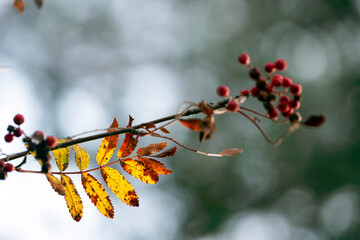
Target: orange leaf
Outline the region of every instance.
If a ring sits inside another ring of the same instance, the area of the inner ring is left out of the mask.
[[[201,111],[206,115],[209,116],[213,114],[213,109],[203,101],[199,103],[198,106]]]
[[[201,119],[179,119],[180,123],[186,127],[187,127],[194,131],[199,131],[201,130],[201,126],[203,122],[203,120]]]
[[[157,155],[153,155],[152,157],[161,158],[173,156],[176,152],[177,148],[176,146],[172,148]]]
[[[15,0],[13,5],[15,9],[19,11],[21,13],[23,13],[25,8],[25,2],[24,4],[23,0]]]
[[[173,173],[173,171],[167,168],[160,162],[154,159],[141,157],[138,157],[139,161],[141,162],[147,167],[151,169],[159,174],[163,175],[167,175],[171,173]]]
[[[140,180],[146,183],[151,184],[155,184],[158,182],[159,178],[158,173],[157,173],[153,170],[145,166],[142,162],[129,158],[125,159],[121,159],[120,163],[123,169],[131,175]]]
[[[133,135],[129,133],[126,133],[125,136],[124,140],[117,154],[117,157],[118,159],[129,156],[134,150],[136,148],[138,141],[138,139],[133,137]],[[129,123],[127,126],[128,128],[131,127],[131,126],[133,119],[130,115],[129,117]]]
[[[223,156],[234,156],[238,154],[243,152],[243,150],[241,149],[235,148],[231,148],[233,149],[226,149],[220,152],[219,154]]]
[[[119,137],[119,135],[112,135],[114,136],[105,137],[102,142],[100,147],[98,150],[96,158],[97,159],[97,163],[101,166],[107,163],[110,159],[117,146],[117,142]],[[114,118],[113,122],[107,132],[111,132],[115,130],[110,130],[112,129],[120,127],[116,119]]]
[[[161,143],[157,143],[148,145],[148,146],[143,148],[139,148],[136,153],[137,155],[142,156],[148,156],[156,153],[160,151],[166,147],[167,146],[167,142],[163,142]]]

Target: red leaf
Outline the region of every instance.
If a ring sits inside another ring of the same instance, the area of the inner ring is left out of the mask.
[[[317,115],[319,116],[312,115],[314,116],[310,116],[309,119],[308,119],[304,122],[304,126],[305,125],[313,127],[318,127],[322,125],[324,123],[326,119],[324,115]]]
[[[174,155],[176,152],[177,148],[176,146],[172,148],[157,155],[153,155],[152,157],[161,158],[169,157]]]
[[[137,145],[138,141],[138,139],[133,137],[133,135],[129,133],[126,133],[125,136],[124,140],[117,154],[117,157],[118,159],[123,158],[128,156],[133,152]],[[131,127],[133,119],[130,115],[129,118],[129,122],[127,126],[127,128]]]
[[[143,148],[139,148],[136,153],[137,155],[142,156],[148,156],[156,153],[162,150],[167,146],[167,142],[163,142],[161,143],[157,143],[148,145],[148,146]]]
[[[187,127],[194,131],[199,131],[201,130],[201,126],[203,122],[203,120],[201,119],[179,119],[180,123],[186,127]]]
[[[143,163],[147,168],[151,169],[159,174],[163,175],[167,175],[171,173],[173,173],[173,171],[164,166],[165,165],[155,159],[140,157],[138,157],[139,161]]]

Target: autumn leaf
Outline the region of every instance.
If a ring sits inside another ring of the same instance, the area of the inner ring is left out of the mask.
[[[61,183],[63,184],[65,191],[65,200],[72,218],[76,221],[80,221],[82,217],[83,211],[83,207],[81,199],[71,178],[67,176],[62,174],[61,177]]]
[[[309,119],[307,119],[304,123],[304,125],[314,127],[318,127],[322,125],[325,121],[325,119],[326,119],[324,115],[319,115],[321,116],[315,115],[311,116],[310,115]]]
[[[174,155],[176,152],[177,148],[175,145],[174,147],[168,150],[156,155],[154,155],[151,157],[162,158],[169,157]]]
[[[230,149],[226,149],[220,152],[219,155],[226,156],[234,156],[238,154],[243,152],[243,150],[238,148],[234,148]]]
[[[199,109],[207,116],[209,116],[213,115],[213,109],[203,101],[201,101],[198,105]]]
[[[173,171],[164,166],[164,164],[154,159],[142,157],[139,156],[138,158],[140,162],[142,162],[146,167],[151,169],[159,174],[163,175],[167,175],[171,173],[173,173]]]
[[[186,127],[189,128],[194,131],[200,131],[202,123],[203,123],[203,120],[201,119],[179,119],[180,123]]]
[[[83,147],[78,144],[76,144],[71,146],[75,153],[75,160],[78,167],[81,171],[86,169],[88,166],[90,161],[90,157],[88,153]]]
[[[114,216],[114,209],[110,199],[103,186],[100,182],[91,175],[87,173],[83,173],[81,178],[84,189],[91,201],[99,211],[101,213],[105,216],[109,218],[113,218]]]
[[[65,194],[65,190],[63,185],[60,180],[51,174],[47,173],[48,174],[45,174],[53,189],[60,195],[64,196]]]
[[[113,136],[109,136],[104,138],[99,149],[97,153],[96,160],[97,158],[97,163],[101,166],[107,163],[110,159],[114,152],[117,145],[117,140],[118,142],[119,135],[115,135]],[[112,129],[120,127],[116,119],[114,118],[113,122],[107,132],[111,132],[115,130],[110,130]]]
[[[126,133],[125,136],[124,140],[117,154],[117,157],[118,159],[123,158],[128,156],[133,152],[137,145],[138,141],[138,139],[133,137],[133,135],[129,133]],[[127,126],[127,128],[131,127],[131,126],[133,119],[130,115],[129,117],[129,122]]]
[[[23,0],[15,0],[13,4],[14,8],[20,12],[21,13],[23,13],[25,8],[25,2],[24,4]]]
[[[69,149],[67,146],[66,148],[62,148],[56,149],[52,151],[54,155],[56,162],[57,165],[60,171],[64,171],[68,167],[69,161]],[[67,141],[64,139],[60,139],[59,138],[58,143],[62,143]]]
[[[162,150],[167,146],[167,142],[163,142],[161,143],[157,143],[148,145],[148,146],[143,148],[139,148],[136,153],[139,156],[149,156],[154,154]]]
[[[161,126],[160,131],[166,134],[169,134],[170,133],[166,128],[162,127]]]
[[[151,184],[155,184],[158,182],[159,178],[158,174],[154,170],[150,169],[143,164],[142,162],[129,158],[127,159],[121,159],[120,163],[123,169],[131,175],[140,180],[146,183]]]
[[[134,189],[130,183],[123,177],[120,172],[113,168],[107,167],[102,167],[101,169],[101,173],[104,180],[108,186],[113,192],[117,197],[125,203],[131,206],[139,206],[139,202],[138,197]]]

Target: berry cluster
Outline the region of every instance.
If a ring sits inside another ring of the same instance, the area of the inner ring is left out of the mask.
[[[10,142],[9,143],[13,141],[14,137],[18,137],[22,136],[23,132],[20,128],[20,125],[24,123],[24,116],[20,114],[16,114],[18,115],[15,115],[14,120],[13,118],[14,123],[18,125],[18,127],[15,127],[11,125],[8,126],[7,131],[8,129],[8,134],[6,134],[4,138],[6,142]]]
[[[1,160],[0,161],[0,179],[4,180],[5,179],[6,179],[8,171],[9,172],[11,172],[15,170],[15,167],[10,163],[6,163],[5,161]]]
[[[280,113],[283,117],[287,118],[292,122],[300,122],[302,119],[300,114],[296,111],[300,108],[302,97],[302,87],[300,84],[294,83],[291,78],[282,75],[278,73],[275,74],[276,71],[285,71],[289,63],[284,59],[279,59],[274,62],[268,62],[263,69],[268,73],[267,77],[263,77],[260,69],[251,65],[249,55],[246,53],[241,53],[238,58],[239,64],[246,65],[250,68],[249,76],[255,81],[255,85],[251,90],[243,89],[240,93],[240,97],[249,97],[250,95],[262,102],[264,107],[267,112],[267,116],[273,120],[277,120]],[[226,108],[230,111],[236,112],[240,110],[239,102],[237,98],[230,100],[227,105]],[[223,85],[218,87],[217,92],[220,97],[230,97],[230,89],[226,86]]]

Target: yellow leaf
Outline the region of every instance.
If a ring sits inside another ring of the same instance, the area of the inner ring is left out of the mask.
[[[76,163],[78,167],[81,171],[86,169],[88,166],[90,161],[90,157],[88,153],[83,147],[78,144],[74,144],[76,145],[72,145],[71,147],[74,151],[75,153],[75,157]]]
[[[125,203],[131,206],[139,206],[139,202],[138,197],[134,189],[130,183],[123,177],[120,172],[115,169],[108,167],[105,167],[101,168],[101,173],[104,180],[108,186],[113,192],[117,197]]]
[[[67,176],[62,174],[61,177],[61,182],[63,185],[65,189],[65,200],[67,204],[70,213],[72,217],[75,221],[80,221],[82,217],[83,211],[83,207],[81,199],[71,178]]]
[[[63,185],[60,180],[51,174],[47,173],[46,176],[52,187],[59,195],[63,195],[64,197],[65,193],[65,190]]]
[[[173,171],[164,166],[164,164],[154,159],[142,157],[138,157],[139,161],[143,163],[147,168],[151,169],[159,174],[163,175],[167,175],[173,173]]]
[[[146,183],[151,184],[155,184],[158,182],[159,178],[158,174],[154,171],[151,169],[147,167],[141,162],[129,158],[127,159],[122,159],[120,162],[123,169],[130,174],[136,178]]]
[[[110,159],[117,145],[117,140],[118,142],[119,135],[115,135],[113,136],[105,137],[102,142],[100,147],[98,150],[96,158],[97,159],[97,163],[101,166],[107,163]],[[120,127],[116,119],[114,118],[113,122],[107,132],[111,132],[115,130],[110,130],[112,129]]]
[[[64,171],[68,167],[69,161],[69,148],[67,147],[65,148],[61,148],[53,150],[52,151],[54,155],[56,162],[57,165],[60,171]],[[58,143],[62,143],[67,141],[64,139],[60,139],[59,138]]]
[[[82,184],[87,194],[92,202],[96,207],[99,211],[101,213],[105,216],[109,218],[113,218],[114,216],[114,209],[109,197],[101,183],[91,175],[87,173],[83,173],[82,176]]]

